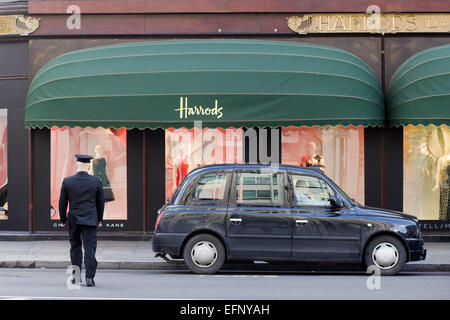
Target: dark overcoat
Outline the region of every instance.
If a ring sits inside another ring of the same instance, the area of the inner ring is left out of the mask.
[[[78,225],[96,226],[103,220],[104,204],[104,197],[102,184],[99,178],[93,176],[84,171],[79,171],[78,173],[72,176],[65,178],[62,183],[59,202],[59,208],[60,220],[64,225],[67,220],[66,214],[68,204],[70,205],[68,214],[71,222]]]

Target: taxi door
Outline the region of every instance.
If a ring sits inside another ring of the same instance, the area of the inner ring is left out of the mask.
[[[226,226],[230,257],[252,257],[256,258],[273,257],[291,257],[291,239],[292,235],[290,207],[286,197],[286,174],[284,170],[260,168],[254,169],[235,169],[233,180],[231,187]]]

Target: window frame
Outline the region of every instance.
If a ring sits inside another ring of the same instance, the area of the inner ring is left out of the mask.
[[[282,204],[275,204],[251,203],[247,204],[243,203],[237,203],[236,195],[237,179],[238,174],[243,173],[254,173],[261,174],[264,168],[250,168],[248,169],[240,168],[234,170],[233,175],[232,183],[229,189],[229,196],[230,200],[229,202],[229,206],[234,207],[259,207],[284,208],[288,208],[290,204],[287,197],[287,188],[286,180],[287,182],[286,170],[283,169],[273,170],[275,174],[282,174],[283,184],[281,189],[283,194],[282,197]]]
[[[193,179],[191,181],[187,182],[189,185],[184,192],[182,201],[181,202],[182,205],[201,206],[207,205],[212,206],[227,206],[229,199],[229,195],[230,187],[232,179],[232,170],[209,170],[199,174]],[[194,192],[195,191],[199,181],[206,176],[215,175],[221,175],[219,174],[225,175],[226,180],[224,196],[224,200],[212,200],[208,199],[202,200],[193,198]]]
[[[295,200],[295,188],[293,182],[292,175],[296,175],[308,177],[315,178],[323,182],[334,192],[334,196],[339,197],[343,202],[345,208],[347,205],[346,201],[343,200],[341,195],[332,184],[322,177],[317,175],[302,172],[288,171],[287,174],[288,179],[289,191],[290,195],[289,200],[292,208],[300,208],[323,209],[333,209],[332,205],[328,206],[322,206],[302,205],[298,205]]]

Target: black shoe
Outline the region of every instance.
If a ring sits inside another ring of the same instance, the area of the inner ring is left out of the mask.
[[[95,286],[95,282],[94,282],[93,278],[86,278],[86,284],[88,287]]]

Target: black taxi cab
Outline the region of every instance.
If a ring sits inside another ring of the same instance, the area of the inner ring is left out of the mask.
[[[399,272],[407,261],[425,260],[426,252],[416,217],[393,211],[363,206],[352,199],[319,169],[285,165],[273,166],[253,164],[230,164],[226,165],[212,165],[196,168],[185,177],[170,200],[159,211],[152,241],[153,251],[168,261],[167,254],[173,259],[182,259],[193,273],[210,274],[217,272],[226,261],[240,260],[357,263],[377,268],[382,275],[393,275]]]

